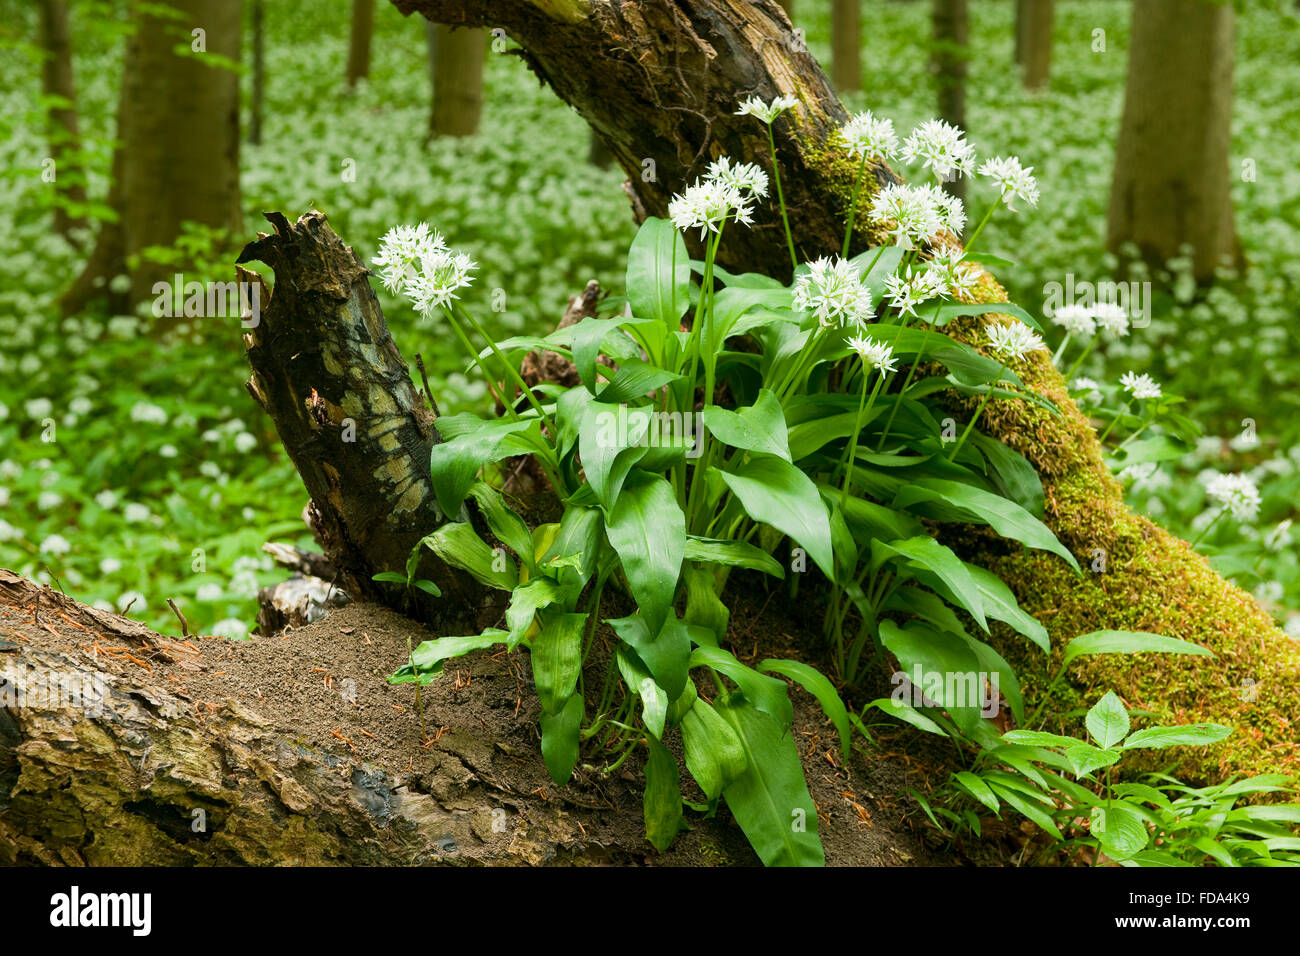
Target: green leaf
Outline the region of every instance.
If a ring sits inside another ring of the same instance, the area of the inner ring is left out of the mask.
[[[958,726],[969,733],[979,724],[984,691],[977,678],[981,671],[978,659],[967,643],[957,636],[936,631],[915,621],[902,627],[887,619],[881,621],[879,627],[881,642],[899,661],[899,670],[915,685],[915,689],[947,711]],[[900,688],[895,694],[908,692]]]
[[[900,490],[893,502],[894,507],[905,508],[917,502],[938,499],[951,505],[971,519],[987,523],[1001,536],[1018,541],[1028,547],[1052,552],[1060,556],[1078,572],[1079,567],[1076,559],[1049,528],[1019,505],[1007,499],[967,484],[935,478],[917,478]]]
[[[1045,652],[1050,652],[1050,639],[1046,628],[1039,622],[1020,608],[1014,595],[1003,581],[991,572],[976,565],[967,564],[967,569],[979,590],[986,615],[1007,624],[1039,646]]]
[[[1028,800],[1022,795],[1003,783],[990,782],[990,787],[998,797],[1057,840],[1063,839],[1060,832],[1049,814],[1038,803]]]
[[[686,560],[757,570],[779,578],[785,578],[784,567],[769,553],[747,542],[689,535],[686,542],[685,553]]]
[[[869,707],[874,707],[919,729],[945,737],[950,736],[938,724],[915,709],[909,704],[889,698],[880,698],[870,702]]]
[[[469,494],[475,501],[483,518],[494,536],[513,551],[530,569],[535,568],[532,536],[523,520],[507,506],[500,492],[484,482],[477,482],[469,488]]]
[[[1129,807],[1119,803],[1093,807],[1090,833],[1098,840],[1106,854],[1117,860],[1127,859],[1147,848],[1149,834],[1142,816]]]
[[[446,660],[462,656],[471,652],[504,643],[507,638],[506,632],[499,629],[488,629],[478,635],[460,636],[447,636],[423,642],[412,652],[411,659],[394,673],[388,680],[392,684],[415,682],[418,675],[426,677],[441,675]],[[418,683],[428,683],[425,679]]]
[[[797,748],[790,732],[739,694],[731,694],[719,699],[716,710],[741,741],[746,762],[746,771],[723,788],[723,794],[733,815],[761,860],[767,866],[821,866],[826,862],[817,831],[816,809],[807,788]]]
[[[1128,712],[1119,698],[1113,691],[1108,691],[1087,713],[1085,721],[1088,732],[1098,746],[1104,749],[1112,748],[1119,744],[1129,732],[1130,724]]]
[[[790,463],[791,459],[786,423],[781,404],[772,391],[761,388],[753,405],[733,411],[716,406],[707,406],[703,412],[704,423],[715,438],[731,447],[757,453],[773,455]]]
[[[1124,654],[1154,652],[1203,656],[1214,656],[1212,652],[1195,644],[1175,638],[1148,632],[1101,630],[1074,637],[1065,647],[1061,665],[1066,665],[1079,656],[1110,653]]]
[[[646,783],[643,799],[643,806],[647,840],[660,852],[666,851],[682,826],[682,798],[676,761],[670,752],[655,737],[648,737],[648,757],[645,769]]]
[[[488,547],[467,522],[449,522],[421,540],[428,547],[442,560],[453,567],[466,571],[481,583],[500,590],[511,591],[516,586],[518,573],[514,562],[506,559],[503,550],[499,553]],[[501,570],[496,570],[499,564],[505,567]]]
[[[638,696],[642,703],[642,719],[650,733],[656,738],[661,739],[665,728],[668,704],[667,694],[653,679],[642,661],[630,645],[621,642],[616,649],[616,659],[621,674],[630,691]]]
[[[372,576],[372,581],[387,583],[395,583],[405,586],[407,583],[407,578],[405,574],[389,571],[385,571]]]
[[[648,411],[593,401],[586,406],[579,434],[579,447],[583,469],[589,484],[597,499],[607,512],[614,508],[630,470],[647,452],[646,438],[650,420]]]
[[[505,420],[484,421],[468,414],[438,418],[437,429],[447,439],[434,445],[431,452],[430,465],[434,489],[443,515],[456,517],[482,465],[513,455],[524,453],[529,449],[521,440],[521,434],[532,428],[540,439],[540,426],[536,419],[524,418],[517,421]]]
[[[710,801],[716,800],[725,786],[746,772],[747,762],[744,747],[739,736],[708,702],[697,698],[681,719],[681,730],[684,747],[684,760],[690,773]]]
[[[544,713],[555,713],[561,709],[574,692],[581,669],[583,628],[588,619],[587,613],[566,613],[545,618],[540,633],[533,638],[530,646],[534,681]]]
[[[972,432],[968,441],[983,453],[992,471],[990,476],[1001,493],[1035,517],[1041,519],[1044,514],[1044,493],[1038,472],[1025,457],[998,440],[977,430]]]
[[[639,359],[624,359],[607,384],[601,388],[597,398],[602,403],[620,403],[642,398],[670,383],[680,380],[683,376],[677,373],[663,369]]]
[[[702,633],[707,632],[713,637],[712,641],[701,641],[717,645],[717,635],[726,635],[729,619],[729,609],[717,594],[717,579],[713,570],[688,561],[683,567],[683,577],[686,594],[686,608],[682,619],[688,624],[696,628]],[[687,554],[691,553],[690,541],[688,539]]]
[[[1008,743],[1022,745],[1044,747],[1061,748],[1074,746],[1082,742],[1075,738],[1046,732],[1016,729],[1002,734],[1002,739]]]
[[[689,626],[677,618],[675,614],[670,615],[658,633],[652,637],[643,613],[627,617],[607,620],[618,636],[634,649],[658,684],[663,688],[670,700],[676,700],[686,687],[691,651],[691,634],[700,629]]]
[[[931,572],[944,584],[960,606],[976,620],[984,630],[988,631],[981,594],[967,566],[948,548],[927,535],[884,543],[876,540],[872,548],[872,565],[877,568],[890,558],[901,558]]]
[[[632,595],[637,602],[651,634],[657,634],[670,616],[686,548],[685,517],[667,481],[661,477],[639,472],[630,476],[614,505],[606,523],[606,531],[610,544],[619,555]]]
[[[847,765],[850,755],[851,727],[847,710],[840,696],[827,678],[813,667],[798,661],[777,659],[768,659],[760,663],[758,670],[767,673],[776,673],[795,681],[818,700],[824,712],[837,729],[840,739],[842,757]]]
[[[1115,764],[1121,757],[1120,752],[1110,749],[1100,749],[1086,743],[1077,743],[1064,749],[1064,755],[1070,762],[1076,777],[1081,778],[1096,770]]]
[[[728,651],[719,647],[699,646],[691,653],[689,667],[709,666],[730,678],[753,705],[773,718],[783,728],[789,728],[793,721],[793,707],[789,700],[786,684],[776,678],[764,675],[740,662]]]
[[[681,234],[670,221],[656,217],[648,217],[641,225],[628,251],[626,274],[627,295],[634,315],[659,320],[669,331],[678,328],[681,317],[689,304],[691,266],[688,252]]]
[[[568,783],[579,755],[580,731],[584,710],[582,695],[573,694],[557,714],[542,713],[540,720],[542,734],[541,747],[544,760],[553,781],[560,787]]]
[[[814,562],[829,578],[834,579],[834,568],[830,526],[827,510],[813,482],[795,466],[780,458],[765,457],[754,459],[719,473],[724,482],[740,501],[746,512],[753,520],[770,525],[788,536],[805,549]]]
[[[958,317],[988,314],[1007,315],[1018,319],[1031,328],[1041,333],[1043,331],[1037,320],[1022,308],[1011,303],[973,304],[954,302],[939,306],[934,324],[940,326],[946,325],[951,320]]]
[[[1202,746],[1216,743],[1227,738],[1232,732],[1232,728],[1218,724],[1206,723],[1167,727],[1159,726],[1137,731],[1128,737],[1121,746],[1121,749],[1159,749],[1175,746]]]
[[[955,778],[965,791],[991,811],[997,813],[1000,806],[998,799],[988,784],[980,777],[969,771],[960,771],[955,774]]]
[[[570,505],[566,507],[557,531],[551,541],[546,546],[538,563],[543,569],[553,568],[556,573],[552,575],[566,588],[576,594],[582,590],[594,572],[602,546],[601,537],[602,524],[601,513],[596,507],[588,508]],[[580,560],[575,568],[565,565],[555,566],[553,561],[579,554]],[[534,548],[535,553],[541,545],[535,543]]]

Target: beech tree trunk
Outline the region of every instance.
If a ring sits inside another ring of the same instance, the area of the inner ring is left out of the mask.
[[[1018,0],[1017,11],[1017,61],[1021,67],[1024,86],[1031,91],[1044,88],[1049,82],[1052,45],[1052,34],[1054,15],[1054,0]]]
[[[861,19],[860,0],[832,0],[831,16],[832,80],[835,89],[840,92],[860,91],[862,70],[861,47]]]
[[[252,59],[251,97],[250,110],[249,139],[251,144],[260,145],[262,141],[262,132],[264,108],[265,76],[264,33],[264,0],[251,0]]]
[[[503,27],[526,49],[528,66],[593,125],[629,176],[627,188],[637,217],[665,215],[670,196],[698,176],[713,157],[724,154],[768,165],[764,128],[751,118],[733,116],[739,99],[793,94],[802,105],[776,122],[775,135],[796,247],[802,260],[839,252],[856,168],[830,146],[831,132],[848,117],[816,61],[791,40],[787,19],[774,0],[678,0],[648,5],[601,0],[392,0],[399,10],[450,24]],[[1151,630],[1199,643],[1218,653],[1217,659],[1189,658],[1161,662],[1161,694],[1149,690],[1151,664],[1134,658],[1074,664],[1089,705],[1107,688],[1143,701],[1160,720],[1175,722],[1247,720],[1258,743],[1225,744],[1205,751],[1209,775],[1277,769],[1277,748],[1294,748],[1285,728],[1300,719],[1300,652],[1250,596],[1216,574],[1192,548],[1126,507],[1120,485],[1110,476],[1094,429],[1071,401],[1060,374],[1044,354],[1016,369],[1024,382],[1060,407],[1059,417],[1026,403],[1000,402],[980,426],[1025,456],[1040,471],[1047,503],[1043,519],[1072,552],[1098,569],[1076,577],[1055,556],[1027,552],[961,526],[944,528],[953,545],[1007,580],[1026,610],[1044,619],[1057,649],[1077,634],[1103,629]],[[763,272],[787,280],[791,271],[778,213],[773,202],[757,212],[754,228],[726,230],[718,260],[728,269]],[[1043,690],[1050,667],[1043,658],[1013,660],[1030,695]],[[1241,716],[1241,674],[1270,676],[1253,710]],[[948,333],[983,348],[985,316],[951,322]],[[980,302],[1006,301],[1006,291],[987,273],[972,298]],[[876,238],[864,227],[855,234],[850,251],[861,252]],[[898,179],[889,168],[873,168],[870,188]],[[969,418],[975,402],[951,398],[957,420]],[[585,70],[573,69],[573,50],[586,51]],[[644,159],[654,159],[656,176],[642,176]]]
[[[349,88],[354,88],[360,80],[368,79],[369,75],[375,4],[375,0],[353,0],[351,24],[346,72],[346,81]]]
[[[40,46],[45,55],[42,67],[42,93],[48,97],[55,97],[62,101],[48,109],[49,143],[53,162],[54,184],[59,199],[53,209],[53,225],[56,233],[72,241],[72,230],[84,228],[86,221],[84,215],[72,215],[66,207],[68,203],[84,206],[86,202],[85,176],[80,157],[81,145],[76,107],[76,96],[69,30],[67,5],[65,0],[40,0],[38,12]]]
[[[969,61],[969,26],[967,0],[933,0],[932,18],[933,28],[933,40],[931,68],[936,78],[938,116],[963,130],[967,129],[966,114],[966,83]],[[945,189],[965,201],[966,178],[959,177],[945,184]]]
[[[459,137],[472,135],[478,131],[482,113],[483,97],[483,72],[487,46],[486,32],[482,30],[456,29],[430,22],[427,26],[432,90],[429,137],[451,136]]]
[[[1108,246],[1116,252],[1126,242],[1134,243],[1147,263],[1161,266],[1186,244],[1193,248],[1196,277],[1208,281],[1224,259],[1241,264],[1230,194],[1230,162],[1234,51],[1234,12],[1232,3],[1215,4],[1204,0],[1147,0],[1134,4],[1125,106],[1118,140],[1109,209]]]

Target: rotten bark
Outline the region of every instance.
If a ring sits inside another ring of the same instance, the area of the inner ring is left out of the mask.
[[[430,410],[414,387],[406,364],[393,341],[360,259],[330,228],[323,213],[310,213],[291,225],[280,212],[266,215],[276,230],[247,245],[238,262],[263,261],[276,272],[275,290],[259,286],[260,316],[244,337],[252,375],[247,388],[271,418],[312,499],[312,523],[338,573],[338,584],[354,598],[378,600],[440,625],[453,626],[473,613],[478,591],[427,552],[416,575],[434,581],[444,593],[441,599],[371,580],[381,571],[405,572],[407,557],[420,539],[443,522],[429,475],[430,450],[439,439]],[[244,282],[261,283],[257,275],[241,269]]]

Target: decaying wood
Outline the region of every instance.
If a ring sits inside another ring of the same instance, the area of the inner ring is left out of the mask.
[[[241,269],[242,280],[257,285],[260,313],[244,337],[252,373],[247,389],[270,416],[312,499],[311,522],[339,576],[338,584],[355,598],[372,598],[410,612],[423,620],[453,627],[459,616],[471,613],[478,593],[468,580],[427,555],[416,573],[438,584],[445,596],[435,601],[420,591],[372,581],[382,570],[404,573],[408,556],[419,540],[445,521],[434,496],[429,470],[430,452],[438,438],[433,415],[414,387],[408,369],[391,336],[360,259],[337,237],[321,213],[310,213],[291,225],[281,213],[270,213],[275,232],[248,244],[238,261],[263,261],[276,272],[273,292],[253,273]]]
[[[514,700],[517,662],[481,655],[458,662],[459,673],[425,688],[426,745],[415,739],[391,760],[368,760],[358,754],[370,715],[411,705],[409,692],[359,710],[347,693],[348,672],[321,649],[363,640],[376,665],[389,666],[405,654],[404,642],[370,640],[358,606],[284,638],[268,637],[278,658],[296,646],[320,663],[339,726],[267,716],[266,705],[247,696],[275,690],[264,684],[224,698],[190,689],[202,677],[215,681],[240,668],[243,643],[200,637],[180,642],[0,570],[0,865],[322,865],[753,864],[755,859],[730,819],[696,817],[668,855],[657,856],[627,817],[639,824],[638,761],[603,783],[585,770],[565,789],[550,786],[535,742],[536,702]],[[932,862],[925,848],[884,814],[901,795],[868,780],[870,769],[859,755],[852,776],[826,762],[827,744],[805,748],[809,773],[832,781],[823,787],[822,827],[830,862],[884,863]],[[497,737],[490,737],[477,722],[485,707],[505,708]],[[825,722],[812,702],[796,702],[796,721],[815,729]],[[410,636],[418,642],[425,633],[412,624]],[[62,700],[47,693],[57,683]]]

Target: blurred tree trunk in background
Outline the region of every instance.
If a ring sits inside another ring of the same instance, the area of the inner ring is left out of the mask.
[[[944,120],[962,129],[966,130],[966,83],[969,61],[969,25],[967,0],[933,0],[932,16],[933,28],[933,43],[931,57],[931,68],[936,78],[938,115]],[[965,201],[966,178],[958,177],[945,184],[946,191]]]
[[[86,202],[85,175],[80,156],[81,143],[79,134],[67,6],[65,0],[40,0],[38,13],[39,25],[39,44],[45,56],[42,68],[42,94],[52,100],[47,107],[50,152],[53,160],[54,187],[58,198],[53,211],[54,231],[75,244],[71,232],[87,225],[84,215],[70,213],[66,206],[70,203],[84,206]]]
[[[1028,90],[1039,90],[1047,85],[1050,74],[1054,12],[1054,0],[1017,0],[1017,61],[1021,67],[1023,83]]]
[[[1195,275],[1208,281],[1225,255],[1241,263],[1230,196],[1230,125],[1232,112],[1235,22],[1232,4],[1192,0],[1145,0],[1134,4],[1125,102],[1109,204],[1108,247],[1114,251],[1130,241],[1149,264],[1160,265],[1177,254],[1184,243],[1193,247]]]
[[[372,36],[375,0],[353,0],[346,78],[349,89],[354,88],[359,81],[369,77]]]
[[[251,112],[249,128],[249,140],[254,145],[260,145],[262,137],[265,79],[264,44],[264,0],[251,0],[252,40],[252,73]]]
[[[119,134],[124,150],[122,192],[125,251],[128,262],[150,246],[170,246],[185,221],[234,232],[241,231],[239,176],[239,78],[227,61],[239,62],[241,47],[241,0],[170,0],[170,5],[183,15],[178,19],[154,17],[144,7],[136,10],[137,31],[132,40],[123,82],[126,105]],[[176,268],[142,260],[131,267],[131,300],[136,303],[152,296],[154,282],[169,281]],[[180,42],[190,47],[183,56],[173,50]]]
[[[478,29],[455,29],[445,25],[428,23],[427,30],[432,86],[432,105],[430,115],[429,138],[444,136],[468,136],[477,132],[482,114],[483,94],[483,74],[487,45],[486,31]]]
[[[861,72],[862,74],[860,0],[832,0],[831,16],[832,84],[839,93],[861,90]]]

